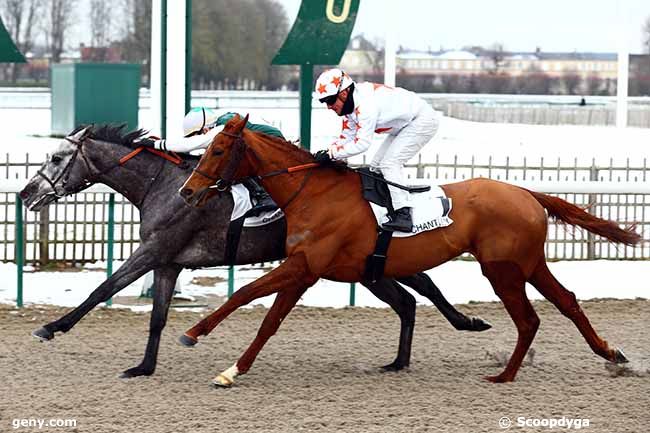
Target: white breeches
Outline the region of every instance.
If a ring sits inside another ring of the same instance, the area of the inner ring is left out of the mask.
[[[395,135],[389,135],[378,149],[371,162],[371,167],[381,172],[387,180],[404,185],[403,166],[425,146],[434,136],[438,130],[440,114],[435,112],[427,103],[413,120]],[[394,209],[399,209],[403,207],[409,207],[409,195],[407,191],[395,187],[389,186],[391,196]]]

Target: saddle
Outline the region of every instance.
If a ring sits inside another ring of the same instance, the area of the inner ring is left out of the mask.
[[[354,169],[361,177],[363,197],[368,201],[374,203],[387,209],[391,212],[393,211],[392,202],[387,182],[382,174],[371,170],[370,167],[365,166]],[[423,193],[431,190],[431,185],[420,185],[416,186],[401,186],[410,193]]]

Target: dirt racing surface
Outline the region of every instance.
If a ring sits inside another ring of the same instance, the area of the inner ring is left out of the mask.
[[[0,401],[0,431],[113,432],[272,432],[316,431],[334,432],[499,432],[501,417],[509,417],[512,431],[573,431],[602,432],[648,432],[650,424],[650,300],[582,302],[582,307],[595,328],[613,346],[620,346],[631,361],[628,369],[606,368],[606,362],[591,351],[573,324],[547,302],[533,302],[542,322],[533,346],[535,354],[520,371],[515,383],[491,384],[481,377],[499,373],[504,351],[509,357],[516,340],[516,330],[500,303],[483,303],[458,306],[463,313],[480,316],[492,323],[493,329],[480,333],[456,332],[433,307],[418,307],[410,369],[396,373],[381,373],[376,367],[389,363],[395,357],[400,323],[391,310],[362,308],[335,309],[297,307],[262,351],[249,373],[237,378],[233,389],[213,389],[209,380],[237,360],[255,336],[266,309],[259,307],[236,312],[191,350],[176,344],[177,337],[201,317],[199,313],[172,310],[162,339],[158,368],[153,376],[126,380],[118,378],[119,373],[140,363],[146,342],[149,314],[112,309],[96,309],[70,331],[45,344],[30,336],[31,331],[61,316],[68,309],[32,306],[21,311],[6,305],[0,307],[2,397]],[[74,419],[77,427],[17,427],[17,422],[28,420]],[[549,430],[551,421],[561,425]],[[518,426],[519,419],[530,425]]]

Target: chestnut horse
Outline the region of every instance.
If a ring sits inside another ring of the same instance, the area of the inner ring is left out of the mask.
[[[264,344],[272,336],[303,293],[320,278],[345,282],[362,282],[366,257],[374,250],[377,223],[368,203],[363,199],[359,174],[351,170],[317,166],[311,154],[286,141],[245,129],[247,117],[234,117],[215,138],[180,191],[187,203],[197,206],[204,205],[206,192],[216,181],[219,188],[247,176],[259,176],[266,190],[285,212],[287,223],[286,260],[274,270],[237,291],[224,305],[190,329],[181,338],[181,344],[195,345],[199,336],[207,335],[233,311],[257,298],[277,293],[276,299],[268,312],[254,341],[237,362],[214,379],[215,385],[230,386],[236,376],[247,372]],[[622,363],[628,361],[620,349],[610,347],[595,331],[572,293],[557,281],[547,267],[544,251],[548,220],[544,208],[550,216],[567,224],[579,226],[611,241],[633,246],[642,239],[632,228],[621,229],[616,222],[600,219],[561,199],[489,179],[474,179],[441,186],[453,203],[451,216],[455,224],[409,237],[393,239],[388,252],[384,275],[394,278],[409,275],[432,268],[467,252],[473,255],[517,327],[518,337],[515,348],[504,371],[486,379],[493,382],[508,382],[514,380],[522,361],[534,338],[540,321],[525,293],[525,283],[529,282],[575,324],[593,351],[608,361]]]

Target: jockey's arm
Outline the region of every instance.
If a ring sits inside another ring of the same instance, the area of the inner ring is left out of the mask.
[[[214,128],[203,134],[195,135],[191,137],[186,137],[174,139],[164,139],[155,141],[154,148],[165,151],[172,151],[182,153],[187,153],[197,149],[207,148],[218,133],[221,128]]]
[[[360,110],[358,117],[358,125],[355,126],[350,123],[348,128],[343,128],[340,136],[330,147],[329,152],[333,159],[345,159],[363,153],[371,147],[378,116],[378,111],[376,107],[372,107],[371,104],[365,104]]]

